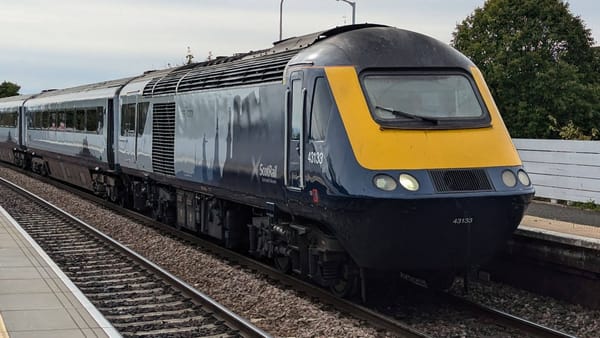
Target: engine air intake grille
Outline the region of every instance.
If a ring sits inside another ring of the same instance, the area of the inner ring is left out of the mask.
[[[153,172],[169,175],[175,175],[174,170],[174,150],[175,128],[175,103],[157,103],[153,105],[153,121],[152,156]]]
[[[436,191],[441,192],[455,192],[478,191],[491,191],[493,188],[484,170],[480,169],[463,169],[459,170],[437,170],[429,171],[435,187]]]
[[[218,60],[186,66],[176,70],[161,78],[152,79],[144,88],[143,95],[146,97],[187,92],[205,89],[221,88],[278,81],[282,81],[285,68],[292,57],[299,52],[295,50],[275,54],[243,57],[242,56],[226,58],[222,61]]]

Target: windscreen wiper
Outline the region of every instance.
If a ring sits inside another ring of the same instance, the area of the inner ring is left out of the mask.
[[[417,120],[425,121],[430,123],[437,124],[438,124],[439,120],[434,118],[427,117],[413,114],[390,108],[377,105],[376,104],[375,108],[389,112],[397,116],[405,117]]]

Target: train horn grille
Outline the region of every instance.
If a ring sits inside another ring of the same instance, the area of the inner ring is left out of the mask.
[[[439,170],[429,171],[435,187],[436,191],[441,192],[455,192],[478,191],[492,191],[493,188],[485,171],[480,169],[464,170]]]

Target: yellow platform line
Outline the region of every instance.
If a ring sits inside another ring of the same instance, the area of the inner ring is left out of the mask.
[[[0,316],[0,338],[9,338],[9,336],[4,323],[3,320],[1,313]]]

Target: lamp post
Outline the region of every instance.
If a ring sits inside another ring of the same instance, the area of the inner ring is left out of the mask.
[[[348,4],[352,7],[352,23],[354,26],[355,22],[355,17],[356,7],[356,3],[355,1],[343,0],[336,0],[338,1],[342,1]]]
[[[280,3],[280,10],[279,17],[280,15],[279,22],[279,41],[283,40],[282,39],[282,16],[283,4],[284,0],[281,0]]]

